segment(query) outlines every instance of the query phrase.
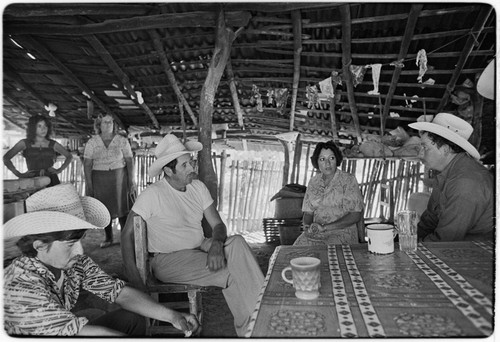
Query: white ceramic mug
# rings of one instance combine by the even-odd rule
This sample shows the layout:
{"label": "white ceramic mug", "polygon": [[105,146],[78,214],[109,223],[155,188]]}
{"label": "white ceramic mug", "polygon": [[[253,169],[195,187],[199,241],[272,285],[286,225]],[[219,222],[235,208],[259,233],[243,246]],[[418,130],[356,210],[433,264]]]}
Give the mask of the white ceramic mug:
{"label": "white ceramic mug", "polygon": [[369,252],[376,254],[389,254],[394,252],[394,238],[398,232],[393,225],[389,224],[372,224],[367,226],[366,226],[368,241],[368,248]]}
{"label": "white ceramic mug", "polygon": [[[316,299],[319,295],[320,281],[320,259],[313,257],[299,257],[291,260],[289,266],[283,269],[282,274],[283,280],[293,285],[295,289],[296,298],[308,300]],[[286,276],[286,271],[292,271],[293,280],[288,279]]]}

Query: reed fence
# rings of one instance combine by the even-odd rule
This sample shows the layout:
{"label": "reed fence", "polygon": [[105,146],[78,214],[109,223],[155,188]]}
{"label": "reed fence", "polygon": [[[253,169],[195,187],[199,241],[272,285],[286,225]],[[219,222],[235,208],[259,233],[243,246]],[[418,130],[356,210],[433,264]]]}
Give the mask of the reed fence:
{"label": "reed fence", "polygon": [[[269,199],[283,187],[283,174],[284,160],[257,160],[237,159],[223,154],[213,154],[213,163],[219,182],[219,211],[228,229],[228,234],[238,234],[263,230],[262,223],[263,218],[274,218],[275,202]],[[390,160],[369,158],[365,159],[344,159],[340,169],[356,175],[365,202],[365,217],[377,217],[381,215],[379,200],[380,194],[380,185],[386,182],[392,182],[392,190],[394,198],[394,208],[396,212],[406,207],[409,195],[413,192],[424,191],[422,180],[424,171],[423,165],[417,161],[396,159]],[[159,177],[153,179],[148,176],[148,170],[155,157],[146,151],[135,154],[134,161],[136,180],[139,193],[150,184],[156,181]],[[84,195],[85,183],[82,160],[76,155],[69,167],[60,174],[61,182],[68,182],[73,184],[81,195]],[[315,173],[309,162],[309,152],[305,157],[301,159],[293,176],[296,183],[307,185],[310,179]],[[19,155],[12,160],[17,169],[24,173],[26,169],[24,158]],[[4,166],[4,179],[13,179],[17,178]]]}

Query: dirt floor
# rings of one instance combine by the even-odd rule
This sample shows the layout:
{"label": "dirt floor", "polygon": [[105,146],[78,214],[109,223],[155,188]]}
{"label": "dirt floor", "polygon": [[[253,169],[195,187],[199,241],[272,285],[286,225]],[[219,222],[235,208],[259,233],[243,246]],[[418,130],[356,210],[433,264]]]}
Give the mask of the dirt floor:
{"label": "dirt floor", "polygon": [[[203,329],[200,337],[237,337],[233,325],[233,318],[231,313],[220,290],[215,289],[203,294],[202,298],[203,314]],[[104,231],[88,231],[87,235],[83,241],[84,249],[87,255],[91,257],[108,273],[113,276],[126,280],[124,275],[119,242],[120,232],[115,229],[114,234],[116,243],[109,247],[104,249],[99,248],[100,243],[104,238]],[[255,254],[262,270],[265,276],[267,270],[269,258],[277,245],[259,242],[254,239],[249,238],[247,240]],[[81,296],[75,310],[91,308],[95,308],[108,311],[114,309],[117,305],[109,305],[102,300],[84,291]]]}

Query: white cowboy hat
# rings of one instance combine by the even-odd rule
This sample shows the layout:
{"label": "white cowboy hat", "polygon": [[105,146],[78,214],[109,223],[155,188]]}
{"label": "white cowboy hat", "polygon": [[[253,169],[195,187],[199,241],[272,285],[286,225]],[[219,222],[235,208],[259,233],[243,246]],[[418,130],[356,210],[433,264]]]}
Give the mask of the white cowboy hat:
{"label": "white cowboy hat", "polygon": [[98,200],[88,196],[80,197],[73,185],[68,183],[58,185],[41,190],[28,197],[25,202],[26,206],[26,213],[15,217],[5,223],[3,230],[4,239],[34,234],[38,234],[61,231],[84,229],[101,229],[105,227],[109,224],[111,218],[108,210],[103,203]]}
{"label": "white cowboy hat", "polygon": [[495,99],[495,79],[496,75],[495,70],[495,58],[489,62],[489,63],[480,76],[477,82],[477,90],[480,95],[491,100]]}
{"label": "white cowboy hat", "polygon": [[200,151],[203,147],[201,143],[196,141],[188,141],[184,145],[174,134],[168,134],[160,141],[155,149],[155,155],[157,159],[152,163],[149,169],[149,176],[153,178],[160,174],[163,167],[171,161],[175,159],[184,154],[196,152]]}
{"label": "white cowboy hat", "polygon": [[473,132],[473,127],[464,120],[452,114],[446,113],[438,113],[431,122],[418,122],[409,124],[409,127],[419,130],[430,132],[440,136],[451,142],[452,142],[461,147],[475,159],[479,159],[480,155],[476,148],[467,141]]}

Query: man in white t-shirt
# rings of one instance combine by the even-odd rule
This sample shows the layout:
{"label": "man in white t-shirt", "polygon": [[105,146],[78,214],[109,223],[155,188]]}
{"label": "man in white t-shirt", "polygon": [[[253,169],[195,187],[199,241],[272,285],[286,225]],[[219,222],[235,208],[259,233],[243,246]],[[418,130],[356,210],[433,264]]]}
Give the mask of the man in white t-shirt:
{"label": "man in white t-shirt", "polygon": [[[135,202],[121,235],[122,255],[129,280],[135,287],[144,288],[135,264],[133,218],[138,215],[146,221],[148,237],[148,251],[154,254],[151,264],[155,277],[165,282],[194,284],[204,286],[217,286],[223,288],[222,292],[233,315],[235,328],[238,336],[244,335],[264,280],[263,275],[253,253],[243,237],[236,235],[227,237],[226,228],[216,208],[207,187],[200,181],[195,179],[196,175],[191,154],[202,149],[201,143],[189,141],[184,145],[173,134],[167,134],[155,149],[156,161],[150,166],[149,175],[153,178],[164,172],[164,177],[144,190]],[[214,235],[205,239],[201,222],[204,216],[212,228]]]}

